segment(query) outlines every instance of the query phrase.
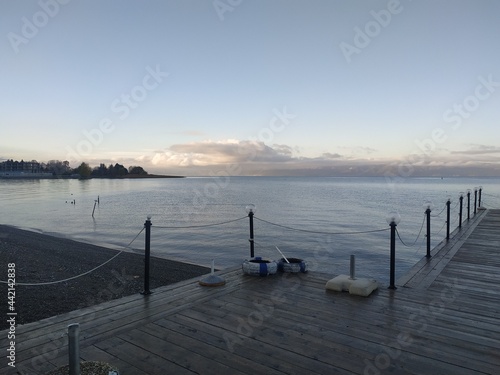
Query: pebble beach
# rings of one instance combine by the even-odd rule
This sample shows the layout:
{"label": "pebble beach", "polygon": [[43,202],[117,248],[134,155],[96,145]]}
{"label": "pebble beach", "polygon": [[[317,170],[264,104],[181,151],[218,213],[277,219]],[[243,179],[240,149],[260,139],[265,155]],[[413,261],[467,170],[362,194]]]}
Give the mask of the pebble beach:
{"label": "pebble beach", "polygon": [[[22,284],[26,283],[38,285],[15,285],[15,307],[17,325],[25,324],[122,297],[141,292],[144,288],[144,255],[127,252],[123,252],[104,266],[84,276],[70,280],[47,285],[40,285],[46,283],[69,279],[93,269],[116,255],[119,251],[101,247],[64,238],[56,237],[3,225],[0,225],[0,270],[0,280],[8,281],[8,266],[15,264],[16,283]],[[150,268],[150,290],[158,287],[210,273],[209,268],[159,258],[151,257]],[[2,312],[8,313],[7,284],[1,283],[0,287]],[[9,327],[7,321],[3,318],[0,322],[0,331]]]}

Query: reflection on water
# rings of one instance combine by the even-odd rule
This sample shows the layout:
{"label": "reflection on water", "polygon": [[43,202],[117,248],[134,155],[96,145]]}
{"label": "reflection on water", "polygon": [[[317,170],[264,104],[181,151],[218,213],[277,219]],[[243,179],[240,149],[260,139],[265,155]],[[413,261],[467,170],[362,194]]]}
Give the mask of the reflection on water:
{"label": "reflection on water", "polygon": [[[215,257],[218,268],[237,264],[249,256],[249,231],[245,208],[250,202],[257,206],[255,225],[256,255],[279,259],[275,246],[279,247],[287,256],[303,258],[317,262],[321,271],[335,274],[348,272],[349,254],[357,254],[357,274],[374,277],[383,281],[388,279],[389,232],[350,235],[342,234],[330,235],[299,232],[264,223],[261,219],[286,226],[319,232],[338,233],[384,229],[388,228],[386,217],[390,211],[397,210],[403,218],[397,229],[408,244],[415,240],[424,219],[424,202],[430,199],[434,204],[433,215],[438,215],[444,207],[448,193],[452,198],[452,229],[458,225],[458,192],[480,185],[484,186],[483,202],[491,207],[500,207],[500,187],[498,179],[409,179],[392,189],[383,178],[305,178],[277,177],[234,177],[223,180],[208,178],[120,180],[101,179],[83,180],[0,180],[0,223],[31,229],[117,248],[127,245],[141,229],[147,216],[152,214],[152,255],[206,265]],[[400,275],[425,254],[424,236],[411,249],[397,244],[397,271]],[[445,212],[432,219],[432,241],[435,246],[444,236]],[[244,219],[222,226],[195,228],[189,227],[222,222],[239,218]],[[132,246],[133,251],[142,252],[144,238],[142,234]],[[92,218],[94,203],[98,196],[100,201]]]}

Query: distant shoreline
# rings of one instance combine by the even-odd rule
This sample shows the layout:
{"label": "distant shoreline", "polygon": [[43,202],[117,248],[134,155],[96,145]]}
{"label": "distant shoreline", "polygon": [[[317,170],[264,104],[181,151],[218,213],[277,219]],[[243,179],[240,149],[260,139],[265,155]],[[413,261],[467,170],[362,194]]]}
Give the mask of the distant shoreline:
{"label": "distant shoreline", "polygon": [[69,175],[48,175],[44,176],[36,175],[25,174],[21,175],[0,175],[0,179],[8,180],[12,180],[41,179],[79,179],[83,180],[98,179],[137,179],[160,178],[185,178],[185,176],[169,175],[158,175],[154,174],[142,175],[128,175],[112,177],[93,177],[83,178],[79,176]]}
{"label": "distant shoreline", "polygon": [[[116,178],[121,179],[125,179],[129,178],[133,179],[152,178],[185,178],[185,176],[167,175],[157,175],[153,174],[143,175],[133,175],[129,174],[121,177],[114,177],[116,180]],[[95,178],[114,178],[112,177],[92,177]]]}

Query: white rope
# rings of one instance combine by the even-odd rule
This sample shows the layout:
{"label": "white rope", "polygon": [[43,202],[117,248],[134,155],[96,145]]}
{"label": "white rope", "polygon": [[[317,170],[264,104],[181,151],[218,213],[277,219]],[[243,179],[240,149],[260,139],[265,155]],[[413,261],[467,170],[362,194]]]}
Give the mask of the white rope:
{"label": "white rope", "polygon": [[[56,281],[39,283],[15,283],[16,286],[43,286],[56,284],[65,282],[73,280],[87,275],[93,272],[107,264],[116,258],[124,252],[122,249],[121,251],[103,263],[92,269],[76,276],[71,277],[66,279]],[[127,246],[124,246],[127,248],[136,240],[139,235],[143,232],[144,228],[141,229],[141,230]],[[0,280],[0,283],[7,284],[11,284],[7,282]]]}

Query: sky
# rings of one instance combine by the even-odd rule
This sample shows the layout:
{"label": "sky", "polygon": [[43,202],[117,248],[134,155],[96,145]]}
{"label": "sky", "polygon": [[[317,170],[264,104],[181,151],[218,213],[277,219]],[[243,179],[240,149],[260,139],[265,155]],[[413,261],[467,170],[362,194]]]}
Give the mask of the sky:
{"label": "sky", "polygon": [[143,166],[148,172],[192,176],[227,175],[296,175],[315,176],[360,175],[423,176],[427,175],[500,176],[500,2],[496,0],[391,0],[387,1],[327,0],[136,0],[1,0],[0,11],[0,160],[68,160],[74,168],[84,161],[93,166],[114,163]]}

